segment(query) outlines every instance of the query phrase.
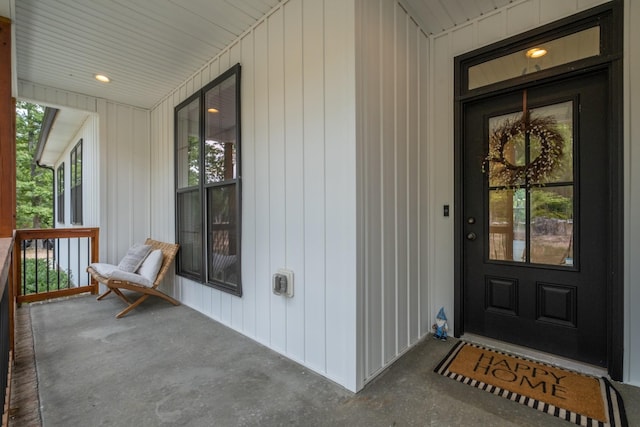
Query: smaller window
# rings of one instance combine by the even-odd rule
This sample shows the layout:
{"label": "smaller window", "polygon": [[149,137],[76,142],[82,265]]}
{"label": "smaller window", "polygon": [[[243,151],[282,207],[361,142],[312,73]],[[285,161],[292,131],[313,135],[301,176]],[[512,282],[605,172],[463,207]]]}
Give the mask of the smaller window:
{"label": "smaller window", "polygon": [[65,200],[64,185],[65,187],[64,178],[65,166],[64,161],[57,169],[57,220],[60,224],[65,222]]}
{"label": "smaller window", "polygon": [[515,52],[486,61],[468,68],[468,90],[474,89],[529,74],[552,68],[557,66],[600,55],[600,26],[595,26],[588,29],[542,43],[537,43]]}
{"label": "smaller window", "polygon": [[71,194],[70,196],[71,206],[71,224],[81,225],[83,221],[82,203],[83,205],[82,190],[82,139],[81,138],[71,152],[71,175],[70,190]]}

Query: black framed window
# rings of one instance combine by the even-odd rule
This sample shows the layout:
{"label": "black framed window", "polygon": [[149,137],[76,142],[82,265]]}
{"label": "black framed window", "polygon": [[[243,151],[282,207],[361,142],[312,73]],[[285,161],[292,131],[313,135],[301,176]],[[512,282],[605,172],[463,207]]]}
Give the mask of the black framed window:
{"label": "black framed window", "polygon": [[70,156],[71,178],[70,187],[71,224],[81,225],[83,222],[83,212],[82,207],[83,203],[82,190],[82,138],[72,150]]}
{"label": "black framed window", "polygon": [[177,261],[177,274],[237,295],[241,296],[240,263],[240,139],[240,66],[238,63],[175,108],[176,207],[176,240],[181,246]]}
{"label": "black framed window", "polygon": [[65,193],[64,189],[65,181],[64,183],[65,171],[65,166],[64,161],[57,169],[57,222],[61,223],[65,223]]}

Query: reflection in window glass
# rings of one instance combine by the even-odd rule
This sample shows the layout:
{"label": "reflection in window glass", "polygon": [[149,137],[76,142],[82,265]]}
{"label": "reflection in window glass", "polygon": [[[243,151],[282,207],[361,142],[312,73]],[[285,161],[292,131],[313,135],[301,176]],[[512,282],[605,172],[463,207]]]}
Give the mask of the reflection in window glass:
{"label": "reflection in window glass", "polygon": [[233,285],[237,285],[239,276],[238,235],[236,217],[236,185],[231,185],[208,187],[208,203],[210,208],[208,212],[209,222],[208,228],[209,232],[208,244],[209,248],[209,281],[214,280]]}
{"label": "reflection in window glass", "polygon": [[[520,76],[537,72],[579,60],[600,55],[600,27],[596,26],[591,28],[535,46],[531,46],[523,50],[478,64],[468,68],[468,90],[474,89]],[[546,52],[540,56],[532,55],[532,49],[538,49]]]}
{"label": "reflection in window glass", "polygon": [[536,264],[559,265],[573,265],[573,186],[564,186],[563,187],[543,188],[531,190],[531,221],[530,225],[531,243],[531,262]]}
{"label": "reflection in window glass", "polygon": [[[551,116],[554,120],[553,128],[562,136],[562,146],[561,150],[562,154],[551,166],[553,171],[535,184],[545,184],[554,183],[573,182],[573,101],[566,102],[537,108],[530,110],[530,116],[532,120]],[[541,142],[540,138],[531,136],[530,141],[530,158],[532,162],[541,155]]]}
{"label": "reflection in window glass", "polygon": [[201,209],[199,191],[196,189],[178,193],[177,198],[177,202],[178,210],[177,214],[178,230],[178,237],[180,245],[180,271],[194,277],[200,277],[202,269],[202,235],[200,215]]}
{"label": "reflection in window glass", "polygon": [[224,181],[236,178],[236,141],[237,129],[236,106],[236,91],[235,76],[231,76],[205,93],[205,108],[206,112],[205,125],[205,184]]}
{"label": "reflection in window glass", "polygon": [[[522,112],[515,113],[489,118],[489,154],[491,158],[502,158],[510,165],[522,167],[526,164],[526,147],[524,134],[513,136],[507,133],[500,131],[512,126],[522,118]],[[489,185],[493,187],[506,185],[502,178],[507,165],[499,162],[489,161]],[[520,186],[525,184],[524,179],[518,179],[508,184],[515,186]]]}
{"label": "reflection in window glass", "polygon": [[573,195],[574,191],[574,170],[573,101],[559,103],[530,109],[527,115],[520,112],[489,118],[489,147],[485,165],[488,169],[489,217],[489,260],[510,261],[559,266],[574,266],[573,245],[574,211]]}
{"label": "reflection in window glass", "polygon": [[200,147],[199,130],[199,99],[192,100],[192,102],[178,110],[176,116],[176,130],[177,182],[178,188],[183,188],[195,186],[199,184],[200,169],[200,158],[199,151]]}
{"label": "reflection in window glass", "polygon": [[491,190],[489,194],[489,259],[496,260],[516,261],[520,262],[525,261],[526,233],[526,212],[525,210],[526,196],[524,188],[515,190]]}

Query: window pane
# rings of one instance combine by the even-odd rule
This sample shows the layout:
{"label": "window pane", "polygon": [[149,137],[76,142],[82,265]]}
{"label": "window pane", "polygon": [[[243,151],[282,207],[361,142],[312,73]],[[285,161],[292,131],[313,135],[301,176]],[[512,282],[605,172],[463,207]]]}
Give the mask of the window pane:
{"label": "window pane", "polygon": [[202,240],[201,217],[201,205],[200,201],[199,190],[194,190],[178,193],[177,201],[178,215],[178,240],[180,244],[179,258],[179,272],[188,274],[197,277],[202,277]]}
{"label": "window pane", "polygon": [[71,224],[82,224],[83,220],[82,205],[82,139],[81,139],[72,150],[70,154],[71,166],[70,198],[71,212]]}
{"label": "window pane", "polygon": [[208,211],[209,281],[217,281],[236,286],[239,282],[239,246],[236,209],[237,203],[236,184],[211,187],[207,189],[208,205]]}
{"label": "window pane", "polygon": [[490,190],[489,195],[489,259],[522,262],[526,260],[525,246],[526,242],[526,192],[523,188],[516,190]]}
{"label": "window pane", "polygon": [[[531,162],[539,161],[542,150],[546,150],[545,155],[542,159],[549,171],[543,178],[531,184],[566,183],[573,183],[573,102],[569,101],[530,110],[531,121],[548,122],[547,128],[560,138],[556,140],[547,133],[532,131],[530,135],[530,156]],[[556,150],[555,154],[550,154],[550,150]],[[558,142],[557,148],[553,145]],[[543,142],[541,138],[546,138]]]}
{"label": "window pane", "polygon": [[74,180],[72,185],[77,186],[82,186],[82,140],[76,148],[75,167],[75,173]]}
{"label": "window pane", "polygon": [[[489,176],[489,186],[494,187],[505,186],[510,187],[524,185],[524,168],[526,164],[526,146],[524,134],[512,135],[509,131],[513,124],[517,123],[522,117],[522,112],[515,113],[489,118],[489,152],[488,156]],[[516,168],[522,169],[522,173],[513,173]],[[492,159],[501,159],[502,161],[490,160]]]}
{"label": "window pane", "polygon": [[573,185],[551,188],[539,188],[531,191],[531,222],[530,226],[531,240],[531,262],[537,264],[560,265],[573,266]]}
{"label": "window pane", "polygon": [[[474,89],[520,76],[529,74],[582,59],[600,55],[600,27],[596,26],[591,28],[535,46],[531,46],[526,49],[478,64],[468,68],[468,90]],[[543,53],[537,57],[533,49],[537,49],[538,54]]]}
{"label": "window pane", "polygon": [[178,188],[184,188],[199,185],[200,169],[199,115],[199,98],[178,110],[176,117],[176,130],[177,184]]}
{"label": "window pane", "polygon": [[60,223],[64,223],[65,219],[65,208],[64,175],[64,162],[58,167],[57,172],[57,221]]}
{"label": "window pane", "polygon": [[235,179],[237,175],[236,164],[236,140],[237,136],[236,99],[236,76],[233,75],[205,93],[205,169],[206,173],[205,184]]}

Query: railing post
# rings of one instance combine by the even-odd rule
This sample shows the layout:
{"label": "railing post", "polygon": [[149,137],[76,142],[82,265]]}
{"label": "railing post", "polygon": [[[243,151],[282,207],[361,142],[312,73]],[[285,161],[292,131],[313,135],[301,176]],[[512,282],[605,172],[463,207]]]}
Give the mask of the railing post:
{"label": "railing post", "polygon": [[[99,262],[99,229],[95,228],[91,236],[91,263],[95,263]],[[92,292],[93,295],[97,295],[99,291],[99,284],[92,276],[90,280],[91,280]]]}

